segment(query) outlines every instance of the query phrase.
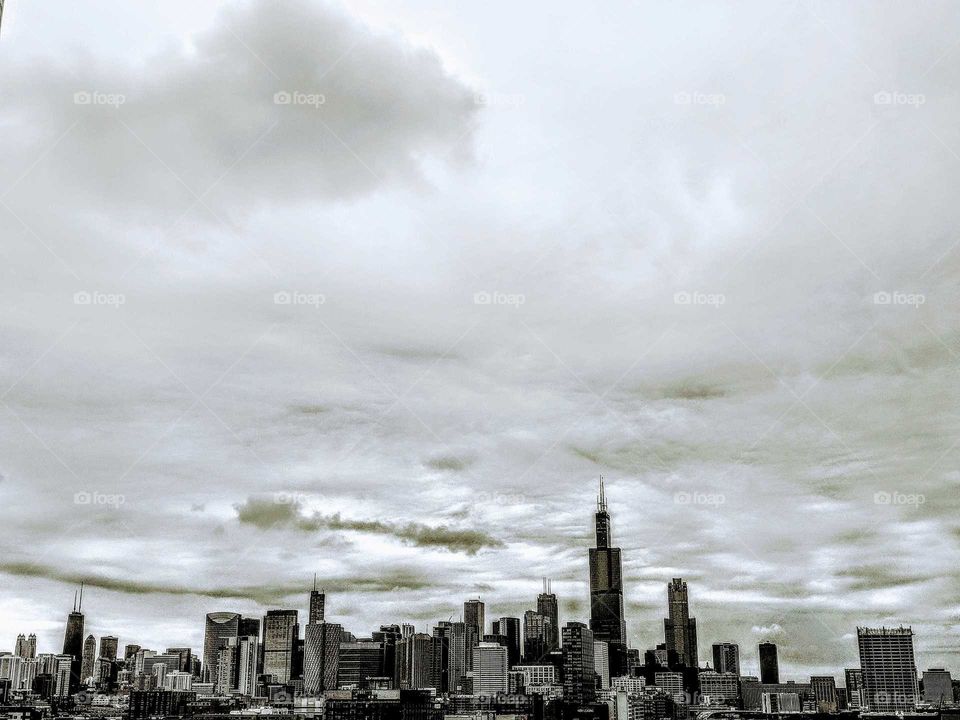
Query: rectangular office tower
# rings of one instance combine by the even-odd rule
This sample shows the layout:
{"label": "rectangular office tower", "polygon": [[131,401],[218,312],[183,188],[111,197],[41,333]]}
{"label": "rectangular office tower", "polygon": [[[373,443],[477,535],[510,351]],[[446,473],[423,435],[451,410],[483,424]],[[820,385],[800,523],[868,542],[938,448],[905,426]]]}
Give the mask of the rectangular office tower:
{"label": "rectangular office tower", "polygon": [[863,678],[863,708],[873,712],[898,712],[914,710],[918,697],[918,685],[914,654],[912,628],[857,628],[860,661]]}
{"label": "rectangular office tower", "polygon": [[714,669],[716,673],[729,673],[740,676],[740,668],[739,647],[737,643],[716,643],[712,645]]}
{"label": "rectangular office tower", "polygon": [[287,683],[291,680],[294,662],[294,650],[299,634],[298,614],[296,610],[269,610],[263,620],[263,674],[272,676],[273,682],[283,684]]}
{"label": "rectangular office tower", "polygon": [[610,672],[613,677],[626,674],[626,631],[624,615],[621,548],[612,546],[611,520],[606,501],[602,477],[601,479],[595,519],[596,547],[589,549],[589,580],[591,604],[590,628],[596,640],[608,643]]}

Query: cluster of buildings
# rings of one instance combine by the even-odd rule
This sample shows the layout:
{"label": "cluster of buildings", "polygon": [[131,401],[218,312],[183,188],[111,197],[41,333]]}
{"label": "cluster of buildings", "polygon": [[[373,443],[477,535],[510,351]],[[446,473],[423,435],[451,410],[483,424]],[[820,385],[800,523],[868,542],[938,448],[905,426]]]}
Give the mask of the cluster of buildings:
{"label": "cluster of buildings", "polygon": [[335,720],[490,720],[500,715],[512,720],[591,718],[598,720],[671,720],[771,716],[792,713],[900,715],[924,711],[948,717],[955,707],[955,686],[948,670],[930,669],[918,677],[910,628],[857,628],[860,667],[844,670],[841,685],[834,676],[814,676],[803,682],[781,680],[776,644],[764,642],[757,647],[759,676],[742,675],[740,649],[736,643],[714,642],[710,659],[700,662],[696,618],[690,615],[688,584],[676,577],[666,586],[668,607],[662,643],[643,652],[628,645],[624,612],[621,549],[613,545],[611,523],[602,482],[595,515],[596,543],[589,551],[590,621],[560,623],[558,599],[547,579],[533,609],[518,617],[488,617],[481,599],[466,600],[460,620],[440,621],[427,633],[407,624],[386,624],[362,637],[326,619],[326,595],[313,584],[304,627],[297,609],[275,609],[255,618],[228,611],[206,615],[203,648],[171,647],[160,651],[127,643],[121,655],[117,637],[84,635],[81,588],[67,621],[61,653],[38,653],[35,635],[17,637],[14,653],[0,653],[0,717],[38,718],[46,714],[134,718],[192,716],[233,718],[238,715],[281,714]]}

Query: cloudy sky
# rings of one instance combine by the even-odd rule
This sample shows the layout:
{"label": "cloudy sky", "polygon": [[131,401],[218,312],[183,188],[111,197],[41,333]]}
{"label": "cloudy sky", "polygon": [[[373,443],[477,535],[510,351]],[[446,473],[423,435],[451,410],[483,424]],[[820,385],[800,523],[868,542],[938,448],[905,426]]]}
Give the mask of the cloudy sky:
{"label": "cloudy sky", "polygon": [[413,622],[420,628],[461,613],[461,600],[480,594],[491,617],[529,609],[545,575],[553,578],[565,621],[587,616],[586,566],[597,478],[606,476],[616,541],[624,550],[629,636],[643,650],[661,641],[668,580],[687,578],[704,659],[714,641],[740,642],[746,671],[756,671],[756,642],[775,640],[788,679],[857,665],[856,625],[912,624],[920,667],[960,667],[958,332],[960,129],[960,6],[953,2],[613,3],[599,4],[357,0],[177,0],[155,3],[8,0],[0,42],[0,647],[11,651],[16,633],[37,632],[41,651],[58,651],[76,583],[85,580],[88,629],[156,649],[201,642],[205,612],[302,608],[315,571],[328,593],[329,615],[360,635],[386,622]]}

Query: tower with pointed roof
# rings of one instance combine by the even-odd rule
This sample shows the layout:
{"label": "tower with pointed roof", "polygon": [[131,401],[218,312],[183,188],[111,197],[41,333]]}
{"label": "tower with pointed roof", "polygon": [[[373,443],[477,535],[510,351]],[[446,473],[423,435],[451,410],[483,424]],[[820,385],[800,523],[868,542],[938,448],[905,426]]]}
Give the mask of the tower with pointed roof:
{"label": "tower with pointed roof", "polygon": [[626,632],[624,615],[621,549],[612,545],[611,519],[608,510],[603,479],[601,475],[595,518],[596,546],[589,551],[590,605],[591,609],[590,628],[595,640],[608,643],[611,675],[617,676],[626,670]]}

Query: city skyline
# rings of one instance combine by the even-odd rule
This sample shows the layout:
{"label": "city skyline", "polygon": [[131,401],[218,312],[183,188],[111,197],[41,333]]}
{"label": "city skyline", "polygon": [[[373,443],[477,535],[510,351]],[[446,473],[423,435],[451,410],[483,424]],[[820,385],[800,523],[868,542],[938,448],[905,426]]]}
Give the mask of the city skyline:
{"label": "city skyline", "polygon": [[960,640],[960,384],[957,379],[960,187],[960,4],[943,0],[676,2],[612,0],[596,10],[573,3],[327,0],[8,1],[0,37],[0,496],[0,639],[35,632],[39,648],[59,650],[72,593],[84,581],[85,634],[199,649],[204,615],[224,609],[262,618],[267,609],[302,606],[315,574],[326,593],[325,616],[359,632],[392,618],[422,627],[459,615],[461,601],[481,596],[491,618],[523,616],[550,577],[562,620],[591,621],[587,552],[595,542],[596,480],[603,475],[621,560],[627,643],[645,649],[663,639],[667,582],[683,578],[703,660],[716,640],[740,645],[742,672],[757,673],[756,644],[774,640],[782,677],[823,675],[856,665],[856,627],[911,625],[921,667],[956,667]]}
{"label": "city skyline", "polygon": [[[320,669],[327,653],[319,648],[339,644],[341,631],[362,637],[375,629],[357,630],[325,618],[326,593],[317,589],[316,574],[311,588],[300,593],[308,598],[305,607],[265,608],[261,618],[245,618],[240,612],[220,610],[207,613],[199,655],[203,660],[201,679],[215,683],[216,676],[211,677],[211,668],[216,666],[218,649],[224,639],[251,634],[260,642],[264,671],[285,683],[292,679],[291,671],[297,638],[306,642],[306,658],[316,654]],[[608,678],[625,674],[628,647],[617,650],[622,636],[617,626],[625,626],[625,617],[616,618],[622,608],[621,601],[609,597],[610,590],[619,595],[623,588],[617,580],[620,562],[619,549],[613,545],[612,518],[608,508],[603,477],[600,477],[594,519],[596,546],[588,550],[587,570],[591,598],[599,593],[591,605],[589,625],[594,627],[589,640],[606,644],[610,657],[621,656],[611,662]],[[681,577],[666,582],[668,619],[664,619],[662,643],[655,640],[647,647],[629,645],[642,661],[645,653],[663,648],[663,662],[701,668],[713,664],[714,672],[730,672],[716,665],[722,647],[732,645],[737,676],[749,676],[749,659],[741,665],[741,659],[751,657],[736,644],[719,639],[708,641],[713,653],[704,653],[706,661],[698,662],[699,646],[696,621],[690,614],[688,585]],[[82,658],[83,672],[73,674],[71,688],[90,675],[96,658],[103,657],[104,640],[113,650],[109,659],[117,658],[121,645],[115,635],[100,635],[101,655],[96,655],[96,636],[89,632],[82,609],[84,583],[80,585],[65,626],[62,651]],[[458,622],[474,629],[466,637],[467,643],[482,643],[488,628],[496,637],[499,623],[516,622],[517,659],[523,654],[523,664],[539,664],[546,660],[530,658],[526,635],[527,617],[496,616],[481,598],[465,599]],[[776,637],[761,639],[756,647],[757,673],[753,673],[762,683],[775,684],[802,680],[802,676],[781,675]],[[543,612],[551,616],[556,599],[550,578],[542,578],[542,591],[528,607],[526,613]],[[445,622],[440,619],[421,628],[402,619],[383,618],[380,626],[410,627],[410,632],[431,636]],[[888,629],[869,630],[857,627],[859,663],[864,658],[864,638],[878,637]],[[908,627],[909,646],[895,652],[909,652],[909,664],[913,669],[913,692],[915,696],[918,667],[915,661],[913,633]],[[323,681],[324,671],[311,681],[305,675],[305,686],[314,692],[336,688]],[[559,618],[559,629],[569,627],[588,629],[582,618]],[[841,667],[820,676],[849,681],[850,667]],[[604,560],[597,555],[611,548],[617,552],[614,560]],[[35,635],[31,633],[30,657],[37,654]],[[133,638],[121,646],[149,647]],[[868,653],[868,658],[891,653],[888,648]],[[905,633],[902,622],[889,632],[894,635]],[[876,682],[868,668],[866,688]],[[17,637],[17,652],[26,637],[21,632]],[[327,627],[334,628],[333,640],[327,640]],[[153,651],[171,645],[165,641]],[[598,567],[610,568],[598,575]],[[592,644],[589,658],[593,662]]]}

